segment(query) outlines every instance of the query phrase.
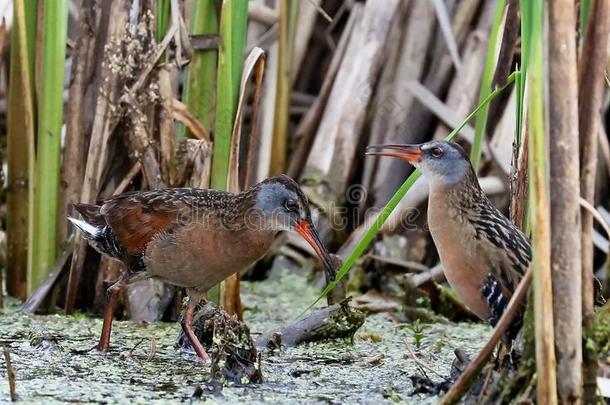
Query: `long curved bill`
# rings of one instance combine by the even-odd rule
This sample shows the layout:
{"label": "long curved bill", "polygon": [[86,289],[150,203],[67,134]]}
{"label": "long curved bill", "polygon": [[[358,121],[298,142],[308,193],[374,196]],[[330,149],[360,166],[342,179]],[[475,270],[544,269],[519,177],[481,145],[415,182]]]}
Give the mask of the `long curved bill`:
{"label": "long curved bill", "polygon": [[421,162],[422,153],[420,145],[401,144],[386,144],[384,145],[372,145],[367,147],[366,155],[380,156],[384,156],[398,158],[406,161],[412,164]]}
{"label": "long curved bill", "polygon": [[297,221],[295,230],[310,244],[325,266],[329,280],[331,281],[335,279],[335,269],[333,261],[329,253],[323,243],[316,229],[308,220],[301,219]]}

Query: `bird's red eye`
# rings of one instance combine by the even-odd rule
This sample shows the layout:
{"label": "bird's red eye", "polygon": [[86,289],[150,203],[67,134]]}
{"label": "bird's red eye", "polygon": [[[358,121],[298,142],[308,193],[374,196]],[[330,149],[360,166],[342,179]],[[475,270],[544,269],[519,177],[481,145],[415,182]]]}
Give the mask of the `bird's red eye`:
{"label": "bird's red eye", "polygon": [[435,157],[439,157],[443,154],[443,150],[441,148],[437,147],[432,150],[432,155]]}
{"label": "bird's red eye", "polygon": [[290,212],[297,212],[298,214],[299,208],[298,204],[296,201],[289,199],[285,201],[284,205],[286,210]]}

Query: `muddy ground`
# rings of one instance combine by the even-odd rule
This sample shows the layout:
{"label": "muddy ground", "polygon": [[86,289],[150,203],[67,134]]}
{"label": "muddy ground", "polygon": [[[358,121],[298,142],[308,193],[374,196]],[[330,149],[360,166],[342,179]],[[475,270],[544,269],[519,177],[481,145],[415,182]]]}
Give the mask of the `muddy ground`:
{"label": "muddy ground", "polygon": [[[257,385],[220,387],[208,382],[208,370],[193,354],[175,349],[175,341],[180,327],[176,322],[140,325],[127,321],[115,322],[109,355],[93,354],[87,350],[95,344],[101,330],[101,320],[82,315],[21,316],[17,313],[14,301],[0,316],[0,345],[9,347],[16,376],[16,391],[19,399],[26,402],[141,403],[200,400],[212,403],[379,403],[406,402],[415,404],[435,403],[438,397],[412,393],[414,387],[408,376],[426,374],[431,380],[439,382],[449,373],[455,347],[473,355],[484,343],[490,329],[482,324],[431,324],[423,330],[419,349],[411,330],[386,313],[370,314],[352,342],[347,340],[311,344],[262,355],[262,368],[265,382]],[[296,275],[285,274],[262,282],[242,283],[245,317],[254,335],[268,331],[298,316],[313,300],[320,291]],[[9,389],[4,363],[0,369],[0,402],[9,402]],[[412,350],[426,367],[418,366],[406,347]],[[156,352],[153,358],[149,358],[153,336],[156,344]]]}

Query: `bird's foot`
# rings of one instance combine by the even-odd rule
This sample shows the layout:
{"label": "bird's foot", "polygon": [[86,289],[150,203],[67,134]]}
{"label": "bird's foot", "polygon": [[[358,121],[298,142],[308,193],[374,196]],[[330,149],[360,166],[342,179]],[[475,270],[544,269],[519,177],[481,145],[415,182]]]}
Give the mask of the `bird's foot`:
{"label": "bird's foot", "polygon": [[206,353],[205,357],[202,357],[198,356],[198,357],[202,363],[206,366],[212,365],[211,364],[211,360],[210,358]]}
{"label": "bird's foot", "polygon": [[204,348],[203,356],[195,350],[189,340],[188,347],[178,347],[179,352],[185,356],[190,358],[194,356],[197,357],[193,361],[196,363],[201,363],[205,365],[211,365],[211,360]]}
{"label": "bird's foot", "polygon": [[109,354],[109,347],[104,347],[99,343],[89,349],[88,351],[90,354],[103,355],[105,355],[104,356]]}

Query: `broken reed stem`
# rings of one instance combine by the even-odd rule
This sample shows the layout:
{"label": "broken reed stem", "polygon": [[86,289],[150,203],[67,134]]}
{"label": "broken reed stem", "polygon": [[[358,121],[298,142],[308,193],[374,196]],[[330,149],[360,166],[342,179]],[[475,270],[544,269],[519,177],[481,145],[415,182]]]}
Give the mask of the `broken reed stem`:
{"label": "broken reed stem", "polygon": [[469,364],[449,390],[441,400],[439,404],[456,404],[472,384],[492,354],[494,349],[509,326],[525,300],[532,278],[532,271],[530,267],[523,277],[509,302],[507,307],[493,331],[489,339],[473,360]]}
{"label": "broken reed stem", "polygon": [[[597,146],[599,118],[604,88],[604,78],[606,65],[608,58],[607,41],[610,30],[610,3],[606,0],[594,0],[591,8],[590,15],[580,61],[579,82],[579,107],[580,159],[581,164],[580,173],[580,194],[589,204],[594,205],[595,191],[595,181],[597,162]],[[587,210],[581,210],[581,217],[582,232],[581,236],[582,268],[582,307],[584,328],[590,326],[594,316],[593,267],[593,245],[592,241],[593,225],[593,217]],[[597,385],[596,380],[597,361],[595,353],[585,353],[584,382],[584,402],[595,401]]]}
{"label": "broken reed stem", "polygon": [[219,301],[226,312],[230,315],[236,315],[239,320],[243,322],[243,309],[240,296],[240,273],[235,273],[223,280],[221,284]]}
{"label": "broken reed stem", "polygon": [[553,299],[555,346],[557,361],[557,386],[560,403],[579,403],[582,398],[582,334],[581,259],[580,234],[576,232],[565,232],[566,229],[580,229],[580,207],[579,158],[573,152],[578,150],[578,86],[576,42],[574,31],[576,24],[576,8],[573,0],[554,0],[548,1],[549,19],[549,41],[547,41],[550,59],[549,75],[550,186],[551,206],[551,262],[553,295],[561,299]]}
{"label": "broken reed stem", "polygon": [[16,388],[16,379],[10,356],[10,352],[8,347],[4,345],[3,350],[4,355],[7,374],[7,378],[9,386],[9,390],[11,401],[13,402],[17,401]]}

